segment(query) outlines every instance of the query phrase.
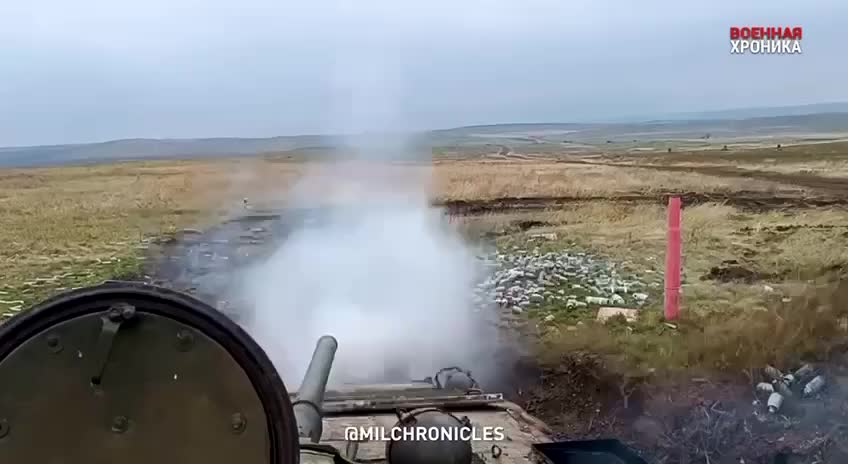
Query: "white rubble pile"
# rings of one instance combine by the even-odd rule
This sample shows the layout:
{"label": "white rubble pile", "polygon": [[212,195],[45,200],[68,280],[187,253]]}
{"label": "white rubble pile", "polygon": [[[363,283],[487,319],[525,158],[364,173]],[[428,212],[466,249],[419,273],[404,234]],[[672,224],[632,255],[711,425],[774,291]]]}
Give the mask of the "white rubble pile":
{"label": "white rubble pile", "polygon": [[592,306],[620,306],[641,307],[649,297],[647,288],[660,287],[657,282],[648,283],[621,275],[615,263],[600,259],[584,252],[564,251],[541,253],[538,248],[530,251],[516,248],[512,252],[506,253],[497,252],[481,257],[485,264],[495,270],[491,276],[476,287],[473,301],[481,307],[491,303],[510,308],[518,314],[528,307],[546,304],[560,304],[568,309]]}

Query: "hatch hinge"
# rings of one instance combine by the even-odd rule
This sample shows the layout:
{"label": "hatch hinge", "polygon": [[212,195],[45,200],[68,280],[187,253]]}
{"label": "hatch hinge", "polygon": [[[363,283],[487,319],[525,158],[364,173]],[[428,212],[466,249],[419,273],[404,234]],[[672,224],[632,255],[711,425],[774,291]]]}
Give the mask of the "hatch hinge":
{"label": "hatch hinge", "polygon": [[108,311],[101,316],[101,327],[94,350],[92,364],[92,372],[91,381],[92,385],[99,386],[102,382],[106,364],[107,364],[114,340],[116,335],[123,324],[133,319],[136,312],[135,307],[127,303],[116,303],[110,307]]}

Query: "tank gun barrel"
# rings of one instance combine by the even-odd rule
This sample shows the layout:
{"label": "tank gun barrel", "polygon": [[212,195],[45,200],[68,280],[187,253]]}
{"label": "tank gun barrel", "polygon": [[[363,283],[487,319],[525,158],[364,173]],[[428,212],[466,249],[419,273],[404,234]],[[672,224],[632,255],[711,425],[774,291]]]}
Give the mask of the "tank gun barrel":
{"label": "tank gun barrel", "polygon": [[337,341],[333,336],[325,335],[318,340],[315,350],[293,404],[293,408],[300,437],[310,439],[313,443],[318,443],[322,434],[322,405],[331,368],[338,345]]}

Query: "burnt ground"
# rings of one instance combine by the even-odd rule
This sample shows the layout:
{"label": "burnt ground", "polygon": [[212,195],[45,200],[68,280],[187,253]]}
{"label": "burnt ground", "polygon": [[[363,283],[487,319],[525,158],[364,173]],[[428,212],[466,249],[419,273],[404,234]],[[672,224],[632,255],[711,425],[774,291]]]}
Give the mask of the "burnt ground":
{"label": "burnt ground", "polygon": [[320,224],[327,212],[319,209],[289,209],[284,213],[277,211],[258,211],[246,210],[242,214],[204,230],[185,229],[172,236],[158,240],[148,251],[145,273],[145,281],[186,292],[218,308],[237,322],[246,316],[244,308],[236,299],[234,278],[269,255],[294,229]]}
{"label": "burnt ground", "polygon": [[[803,364],[798,359],[806,359],[817,371],[790,382],[782,407],[774,415],[766,410],[769,393],[756,390],[756,384],[771,381],[763,367],[748,369],[739,372],[692,370],[640,378],[625,378],[606,369],[603,358],[590,353],[568,353],[538,372],[538,381],[515,394],[515,401],[551,426],[564,439],[619,438],[649,458],[649,462],[668,463],[790,463],[795,464],[848,463],[848,341],[837,336],[831,348],[823,351],[814,350],[805,354],[791,353],[789,357],[796,359],[778,367],[790,374]],[[795,319],[812,316],[804,309],[817,308],[816,313],[827,312],[823,305],[829,305],[834,314],[844,314],[848,293],[848,281],[844,279],[834,281],[831,294],[816,301],[796,304],[787,314],[803,314]],[[825,379],[825,388],[808,395],[802,389],[817,373]]]}
{"label": "burnt ground", "polygon": [[[750,383],[737,378],[703,377],[648,382],[644,379],[624,379],[606,374],[600,362],[591,356],[575,354],[564,356],[559,366],[543,369],[538,382],[513,399],[530,413],[544,421],[564,440],[610,438],[618,438],[654,463],[832,463],[848,462],[848,373],[843,359],[837,367],[830,367],[827,374],[836,383],[824,394],[807,399],[798,394],[792,399],[788,399],[779,414],[769,414],[763,410],[768,395],[757,394]],[[756,372],[757,380],[763,374]]]}

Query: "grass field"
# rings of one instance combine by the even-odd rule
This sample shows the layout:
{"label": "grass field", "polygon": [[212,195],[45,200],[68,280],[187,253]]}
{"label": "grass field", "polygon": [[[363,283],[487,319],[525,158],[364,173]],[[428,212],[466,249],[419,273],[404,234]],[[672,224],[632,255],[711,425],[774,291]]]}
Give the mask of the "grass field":
{"label": "grass field", "polygon": [[[748,208],[715,202],[687,207],[684,211],[684,319],[672,327],[661,322],[658,302],[644,309],[638,323],[594,324],[592,314],[582,314],[583,320],[563,316],[542,325],[542,358],[556,359],[558,353],[584,350],[605,356],[613,369],[636,377],[647,372],[705,369],[739,372],[746,366],[806,356],[823,356],[843,338],[843,306],[830,304],[835,280],[848,264],[848,208],[837,205],[825,208]],[[662,273],[665,212],[659,202],[635,203],[598,199],[622,194],[660,196],[668,192],[707,192],[730,198],[737,192],[779,193],[805,197],[840,194],[830,186],[807,182],[811,176],[835,178],[848,174],[848,145],[836,143],[731,152],[718,150],[629,157],[613,155],[583,159],[440,159],[431,164],[347,165],[338,170],[342,175],[306,187],[305,194],[325,195],[336,192],[343,201],[356,185],[342,174],[357,168],[367,175],[354,177],[365,183],[369,178],[396,179],[400,189],[407,174],[431,177],[433,199],[475,201],[507,197],[573,197],[574,202],[546,211],[524,212],[505,211],[463,220],[467,230],[494,232],[503,246],[520,243],[533,233],[554,231],[563,239],[545,246],[579,247],[616,260],[624,260],[656,273]],[[139,272],[146,240],[187,227],[203,227],[239,207],[244,196],[257,206],[273,206],[286,198],[283,193],[311,166],[306,162],[266,158],[130,162],[99,165],[0,170],[0,212],[3,218],[0,281],[0,312],[14,313],[61,289],[86,285],[111,277]],[[721,175],[715,171],[671,171],[644,166],[724,166],[785,175],[789,177]],[[741,279],[702,278],[731,261],[748,273]],[[517,230],[511,225],[530,219],[544,224],[530,230]],[[794,174],[803,174],[805,182],[793,183]]]}

